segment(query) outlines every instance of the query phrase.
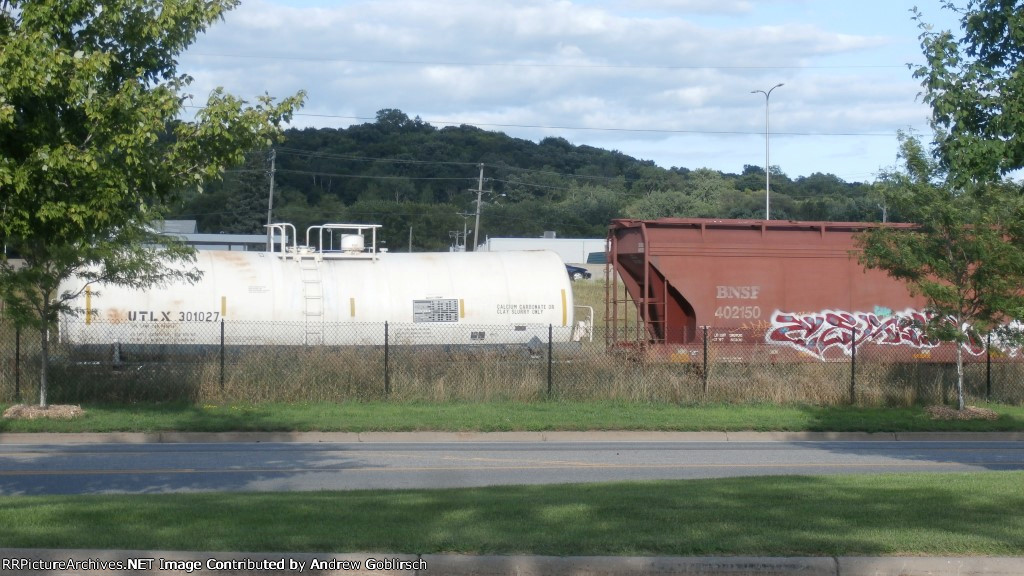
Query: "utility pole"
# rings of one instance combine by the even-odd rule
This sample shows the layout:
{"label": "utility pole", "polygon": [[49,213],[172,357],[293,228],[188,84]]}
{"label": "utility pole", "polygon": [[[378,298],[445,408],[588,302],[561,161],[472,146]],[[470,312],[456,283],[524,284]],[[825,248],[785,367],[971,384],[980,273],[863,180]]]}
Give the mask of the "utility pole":
{"label": "utility pole", "polygon": [[476,251],[478,244],[478,232],[480,225],[481,198],[482,194],[482,189],[484,174],[484,163],[479,163],[479,175],[476,204],[475,225],[473,230],[474,236],[473,251]]}
{"label": "utility pole", "polygon": [[275,172],[276,150],[272,148],[270,158],[271,165],[270,170],[270,175],[267,222],[267,253],[273,250],[273,231],[271,227],[272,221],[273,198],[274,192]]}

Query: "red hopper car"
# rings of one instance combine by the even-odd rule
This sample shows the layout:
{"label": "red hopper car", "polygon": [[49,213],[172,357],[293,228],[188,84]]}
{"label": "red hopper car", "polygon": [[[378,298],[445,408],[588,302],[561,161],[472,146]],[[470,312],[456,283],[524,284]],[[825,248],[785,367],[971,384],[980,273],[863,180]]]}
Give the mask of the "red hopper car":
{"label": "red hopper car", "polygon": [[[911,360],[949,361],[956,349],[927,339],[920,327],[925,302],[910,295],[906,285],[880,270],[866,270],[858,261],[854,235],[877,224],[853,223],[669,218],[654,220],[617,219],[609,227],[608,265],[623,282],[625,293],[617,282],[608,282],[606,339],[609,346],[638,346],[687,358],[700,348],[705,328],[710,342],[740,360],[744,355],[770,353],[774,359],[827,360],[849,357],[855,344],[858,357],[881,356]],[[984,354],[984,341],[966,344],[969,354]],[[899,228],[908,224],[886,224]]]}

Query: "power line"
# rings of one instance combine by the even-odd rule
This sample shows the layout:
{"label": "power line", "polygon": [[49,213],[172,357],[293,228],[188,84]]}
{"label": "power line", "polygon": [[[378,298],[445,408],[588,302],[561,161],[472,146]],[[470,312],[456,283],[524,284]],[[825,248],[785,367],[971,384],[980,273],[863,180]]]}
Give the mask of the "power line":
{"label": "power line", "polygon": [[848,69],[905,69],[907,64],[829,65],[777,65],[773,66],[763,65],[644,65],[622,64],[576,64],[525,62],[478,62],[378,59],[360,59],[306,56],[291,56],[248,54],[217,54],[194,52],[187,55],[196,57],[311,62],[331,62],[357,64],[414,66],[481,67],[577,69],[651,70],[810,70],[821,69],[825,70]]}
{"label": "power line", "polygon": [[[516,124],[498,123],[487,123],[429,119],[423,121],[431,125],[435,124],[449,126],[455,126],[468,125],[478,127],[482,126],[504,128],[520,128],[583,131],[597,131],[637,133],[694,134],[701,135],[763,135],[763,131],[691,130],[673,129],[633,128],[609,127],[594,127],[555,125]],[[894,137],[897,131],[891,132],[793,132],[772,132],[773,136],[779,135],[786,136],[841,136],[848,137],[875,136]],[[297,113],[293,116],[356,120],[366,120],[375,121],[376,117],[366,117],[341,115]]]}
{"label": "power line", "polygon": [[293,156],[358,161],[406,164],[450,165],[461,166],[476,166],[478,163],[470,162],[442,161],[433,161],[409,159],[391,158],[380,158],[309,151],[293,148],[282,147],[276,149],[283,154],[288,154]]}
{"label": "power line", "polygon": [[[355,161],[433,166],[477,166],[480,162],[471,162],[405,159],[370,157],[304,151],[299,149],[289,148],[275,148],[280,154],[300,157]],[[623,176],[605,176],[570,174],[546,170],[531,169],[512,166],[505,164],[487,164],[491,168],[496,170],[554,176],[576,180],[617,181]],[[365,177],[363,176],[338,174],[314,171],[278,170],[288,172],[322,176]],[[227,171],[234,173],[257,172],[260,170],[248,170],[240,169]],[[487,181],[495,181],[509,183],[514,182],[487,177]],[[451,180],[461,180],[465,178],[452,177]],[[425,178],[409,177],[409,179],[429,179]],[[633,181],[629,179],[622,179],[626,182]],[[404,176],[394,176],[400,178]]]}
{"label": "power line", "polygon": [[460,177],[421,177],[397,175],[373,175],[351,174],[344,174],[288,169],[277,168],[277,173],[285,173],[303,175],[333,177],[341,178],[364,179],[391,180],[409,180],[432,181],[458,181],[475,180],[474,178]]}
{"label": "power line", "polygon": [[[692,129],[665,129],[643,128],[599,127],[556,125],[488,123],[427,119],[423,122],[431,125],[456,126],[468,125],[476,127],[517,128],[552,130],[585,131],[596,131],[630,133],[652,133],[673,134],[763,136],[763,131],[696,130]],[[830,136],[847,137],[883,137],[892,138],[898,133],[895,129],[891,132],[799,132],[773,131],[772,136],[790,136],[813,137]],[[294,117],[326,118],[335,119],[377,121],[376,117],[322,114],[294,113]],[[202,106],[185,105],[184,108],[202,110]]]}
{"label": "power line", "polygon": [[[276,148],[284,155],[331,160],[352,160],[379,163],[391,163],[421,166],[478,166],[480,162],[474,162],[371,157],[308,151],[295,148]],[[491,170],[555,177],[573,182],[592,181],[624,184],[629,185],[643,180],[645,178],[628,178],[624,175],[606,176],[566,173],[549,170],[530,169],[502,164],[486,164]],[[280,169],[279,172],[309,176],[385,180],[397,179],[431,181],[474,181],[477,179],[469,176],[423,177],[397,174],[389,175],[374,175],[343,173],[314,170]],[[568,186],[555,186],[492,176],[485,180],[509,185],[552,190],[569,190]],[[238,168],[224,171],[232,174],[255,173],[265,172],[266,170]],[[832,174],[846,184],[857,184],[862,182],[849,181]],[[671,170],[663,169],[669,177],[673,174]],[[719,170],[715,171],[723,175],[730,174]],[[677,173],[676,177],[685,178]],[[644,161],[636,160],[639,164]]]}
{"label": "power line", "polygon": [[[569,178],[576,180],[591,180],[612,182],[621,180],[624,182],[634,182],[638,179],[630,179],[621,174],[616,176],[606,176],[579,174],[570,174],[547,170],[541,170],[517,167],[504,164],[487,165],[494,170],[504,170],[523,173],[554,176]],[[632,159],[638,164],[642,164],[644,160]],[[489,180],[496,181],[500,181],[490,178]],[[668,172],[668,169],[662,169]]]}

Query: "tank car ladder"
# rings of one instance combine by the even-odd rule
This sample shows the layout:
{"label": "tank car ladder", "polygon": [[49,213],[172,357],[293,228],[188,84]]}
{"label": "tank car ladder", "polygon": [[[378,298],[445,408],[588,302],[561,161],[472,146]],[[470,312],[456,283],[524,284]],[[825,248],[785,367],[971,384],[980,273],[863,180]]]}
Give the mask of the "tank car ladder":
{"label": "tank car ladder", "polygon": [[321,255],[317,252],[306,252],[297,254],[297,259],[303,284],[304,311],[305,323],[305,345],[310,346],[318,346],[323,344],[323,322],[324,318],[323,291],[320,269]]}

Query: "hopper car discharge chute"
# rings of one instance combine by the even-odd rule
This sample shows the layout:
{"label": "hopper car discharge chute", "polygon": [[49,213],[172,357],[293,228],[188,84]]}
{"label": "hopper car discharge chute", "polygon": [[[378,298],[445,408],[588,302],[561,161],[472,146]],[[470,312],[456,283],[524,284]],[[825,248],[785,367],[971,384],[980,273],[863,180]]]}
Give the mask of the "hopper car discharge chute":
{"label": "hopper car discharge chute", "polygon": [[[622,283],[609,282],[607,293],[607,345],[612,349],[624,346],[663,351],[666,356],[688,358],[701,349],[705,326],[709,343],[724,355],[738,360],[767,348],[776,360],[835,360],[849,357],[854,344],[859,355],[946,362],[955,357],[955,348],[929,339],[920,326],[926,318],[924,300],[911,296],[905,283],[888,276],[885,271],[864,269],[858,259],[854,235],[879,224],[781,221],[665,218],[654,220],[617,219],[609,227],[609,266]],[[964,345],[973,354],[982,354],[985,344],[975,342]],[[896,227],[912,227],[907,224],[884,224]]]}
{"label": "hopper car discharge chute", "polygon": [[[560,257],[551,251],[443,253],[390,253],[377,249],[377,224],[327,224],[307,229],[305,246],[296,245],[294,227],[289,224],[271,225],[276,240],[267,252],[237,251],[199,251],[194,265],[203,273],[197,284],[182,283],[139,290],[106,285],[88,286],[72,305],[87,312],[83,315],[61,319],[60,340],[70,344],[112,344],[112,333],[120,344],[219,345],[221,332],[210,329],[210,323],[253,323],[244,330],[231,330],[230,345],[382,345],[383,323],[389,322],[391,345],[478,345],[547,342],[549,325],[555,342],[569,342],[573,339],[574,315],[572,287]],[[77,292],[83,284],[72,278],[61,291]],[[279,329],[286,324],[302,329]]]}

